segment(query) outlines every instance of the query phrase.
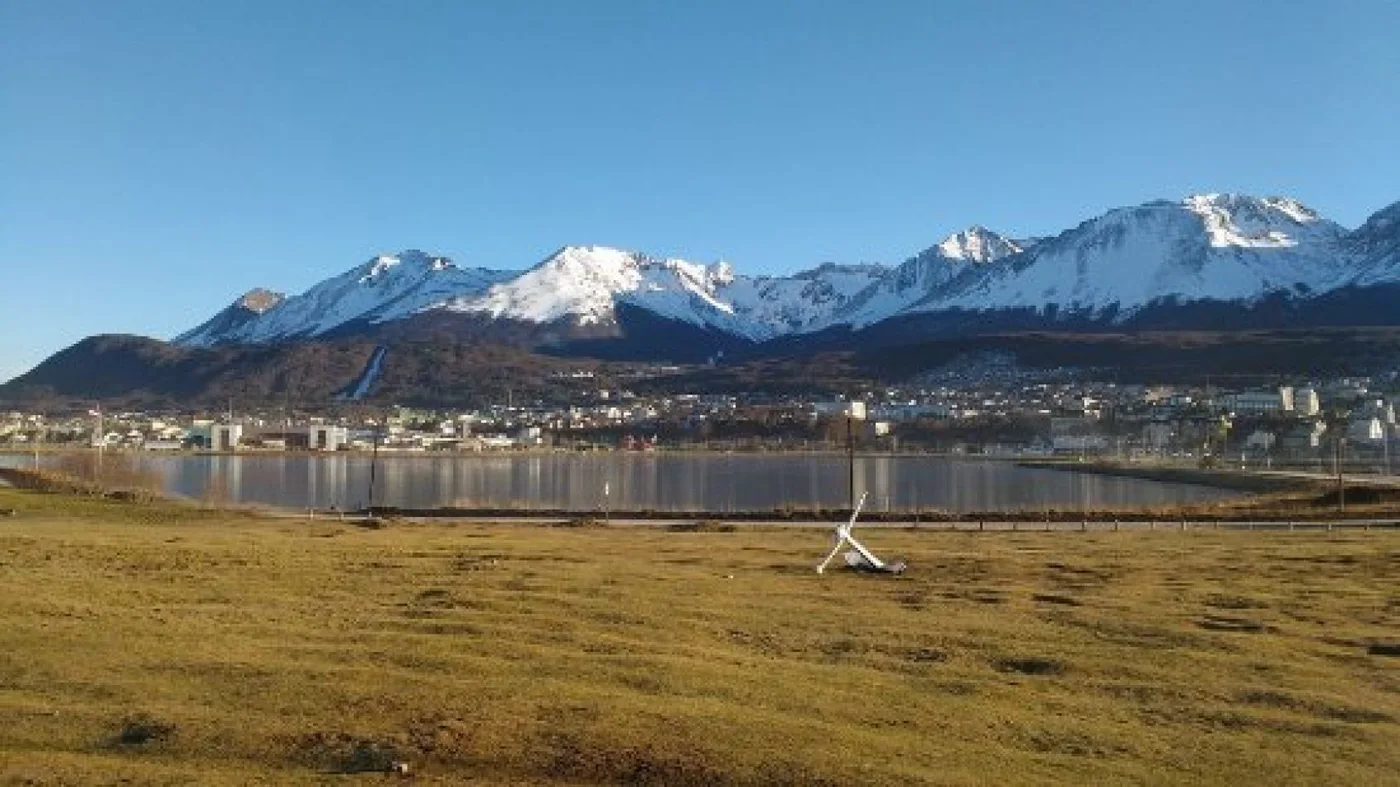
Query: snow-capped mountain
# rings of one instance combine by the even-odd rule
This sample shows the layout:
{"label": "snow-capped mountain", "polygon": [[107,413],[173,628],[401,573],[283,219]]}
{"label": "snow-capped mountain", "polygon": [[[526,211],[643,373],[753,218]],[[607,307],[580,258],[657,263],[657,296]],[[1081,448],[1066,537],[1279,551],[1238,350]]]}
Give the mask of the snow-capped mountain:
{"label": "snow-capped mountain", "polygon": [[193,346],[246,343],[255,344],[319,336],[354,322],[379,323],[401,319],[447,298],[484,290],[512,273],[476,268],[458,268],[449,259],[409,249],[397,255],[382,255],[316,285],[300,295],[263,301],[270,304],[250,317],[232,324],[216,318],[174,339],[178,343]]}
{"label": "snow-capped mountain", "polygon": [[1248,301],[1278,292],[1304,296],[1336,288],[1355,272],[1343,242],[1347,231],[1293,199],[1208,194],[1114,210],[967,276],[958,276],[903,311],[907,313],[1025,309],[1105,316],[1120,320],[1145,306],[1166,301]]}
{"label": "snow-capped mountain", "polygon": [[[1204,312],[1185,310],[1181,319],[1160,319],[1163,311],[1208,304],[1215,315],[1245,314],[1260,304],[1281,302],[1290,315],[1302,315],[1299,304],[1317,304],[1334,323],[1350,304],[1388,304],[1383,288],[1400,286],[1400,202],[1380,211],[1351,232],[1292,198],[1205,194],[1115,209],[1054,236],[1018,240],[976,225],[954,234],[897,266],[827,264],[788,276],[747,276],[725,262],[705,264],[606,247],[570,245],[522,272],[458,268],[445,258],[414,251],[378,257],[288,299],[267,291],[251,293],[176,341],[189,345],[266,343],[373,329],[378,326],[427,320],[450,335],[466,320],[474,337],[497,337],[495,325],[512,326],[516,342],[562,344],[585,338],[596,341],[683,328],[669,343],[723,341],[751,345],[780,338],[880,330],[886,338],[920,339],[938,320],[943,332],[1047,328],[1073,320],[1077,327],[1135,326],[1150,314],[1152,325],[1185,325]],[[1391,317],[1357,314],[1345,318],[1373,322]],[[1281,319],[1276,311],[1240,324]]]}
{"label": "snow-capped mountain", "polygon": [[544,323],[568,319],[579,325],[607,323],[615,319],[617,306],[623,302],[665,318],[758,341],[821,324],[854,294],[878,278],[885,270],[877,266],[845,266],[828,264],[787,277],[752,277],[736,275],[729,263],[701,264],[678,259],[655,259],[639,253],[604,247],[566,247],[516,278],[493,286],[484,293],[453,298],[439,307],[449,311],[488,314],[493,317]]}
{"label": "snow-capped mountain", "polygon": [[800,333],[826,326],[854,297],[888,274],[888,268],[875,264],[847,264],[825,263],[816,268],[789,276],[734,277],[720,292],[720,296],[731,304],[736,315],[745,318],[754,326],[748,334],[753,337],[765,339],[792,333]]}
{"label": "snow-capped mountain", "polygon": [[377,258],[251,315],[238,310],[239,320],[221,314],[175,340],[193,346],[270,342],[319,336],[351,326],[371,326],[418,316],[464,315],[529,324],[600,328],[615,324],[619,306],[626,304],[661,318],[755,342],[825,324],[836,310],[886,272],[881,266],[828,264],[787,277],[736,275],[728,263],[701,264],[679,259],[657,259],[637,252],[604,247],[566,247],[522,273],[457,268],[445,259],[413,251]]}
{"label": "snow-capped mountain", "polygon": [[450,312],[471,313],[534,323],[552,323],[563,319],[584,327],[612,322],[619,300],[632,301],[666,317],[707,325],[721,324],[729,332],[741,332],[743,327],[733,316],[732,308],[714,297],[715,288],[729,280],[731,273],[726,263],[707,266],[676,259],[653,259],[639,253],[604,247],[565,247],[520,275],[497,284],[480,293],[460,294],[434,307]]}
{"label": "snow-capped mountain", "polygon": [[832,322],[860,328],[899,313],[918,303],[959,277],[1022,252],[1022,246],[986,228],[976,225],[949,236],[936,245],[909,259],[854,296],[832,316]]}

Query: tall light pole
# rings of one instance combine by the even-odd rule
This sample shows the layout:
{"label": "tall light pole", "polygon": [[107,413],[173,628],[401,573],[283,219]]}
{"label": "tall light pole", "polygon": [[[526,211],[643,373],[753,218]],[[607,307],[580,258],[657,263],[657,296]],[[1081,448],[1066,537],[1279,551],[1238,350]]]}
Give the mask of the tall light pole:
{"label": "tall light pole", "polygon": [[105,433],[101,403],[99,402],[95,410],[96,422],[94,438],[97,447],[96,462],[94,474],[94,481],[100,485],[101,481],[102,465],[105,448]]}
{"label": "tall light pole", "polygon": [[1381,421],[1382,431],[1382,440],[1384,460],[1385,476],[1391,476],[1391,465],[1389,444],[1390,438],[1389,434],[1390,430],[1390,425],[1383,417]]}
{"label": "tall light pole", "polygon": [[848,501],[850,510],[854,512],[856,503],[856,494],[854,454],[854,439],[853,432],[854,408],[853,404],[848,409],[846,420],[847,428],[848,479]]}
{"label": "tall light pole", "polygon": [[1344,437],[1338,436],[1334,442],[1334,465],[1336,472],[1339,512],[1345,512],[1345,490],[1342,465]]}
{"label": "tall light pole", "polygon": [[369,478],[368,503],[368,516],[372,517],[374,510],[377,465],[377,454],[381,437],[380,426],[376,424],[372,446],[372,454]]}

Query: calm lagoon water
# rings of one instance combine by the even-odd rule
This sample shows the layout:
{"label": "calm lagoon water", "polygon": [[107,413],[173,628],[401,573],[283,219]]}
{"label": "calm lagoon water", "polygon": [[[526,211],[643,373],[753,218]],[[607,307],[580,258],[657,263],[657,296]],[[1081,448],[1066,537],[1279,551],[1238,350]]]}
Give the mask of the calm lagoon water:
{"label": "calm lagoon water", "polygon": [[[770,510],[784,505],[834,507],[845,506],[849,481],[846,458],[832,455],[643,454],[596,454],[379,456],[376,474],[375,505],[417,508],[440,506],[549,508],[588,511],[608,507],[615,510]],[[869,493],[868,509],[922,509],[962,511],[1165,505],[1227,499],[1237,493],[1200,486],[1019,467],[1008,462],[921,456],[881,456],[856,458],[856,491]],[[269,455],[219,456],[137,454],[133,460],[159,476],[167,492],[201,500],[213,490],[228,501],[294,508],[357,508],[367,503],[371,462],[369,456]],[[7,455],[0,463],[24,465],[32,459]]]}

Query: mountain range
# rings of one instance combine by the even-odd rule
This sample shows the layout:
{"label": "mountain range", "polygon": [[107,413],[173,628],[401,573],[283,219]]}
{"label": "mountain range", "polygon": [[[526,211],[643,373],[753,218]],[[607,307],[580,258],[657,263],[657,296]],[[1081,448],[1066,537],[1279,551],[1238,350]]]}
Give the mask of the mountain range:
{"label": "mountain range", "polygon": [[[412,250],[380,256],[289,298],[261,288],[246,294],[203,324],[177,337],[175,343],[195,347],[274,343],[322,337],[408,335],[427,324],[436,335],[509,331],[516,341],[561,352],[608,355],[608,346],[629,348],[622,356],[685,361],[777,340],[823,342],[855,333],[903,341],[1016,327],[1026,329],[1159,327],[1215,328],[1265,310],[1242,327],[1285,327],[1296,324],[1393,324],[1400,316],[1387,298],[1400,283],[1400,202],[1381,210],[1356,230],[1348,230],[1292,198],[1207,194],[1111,210],[1052,237],[1020,239],[972,225],[895,266],[827,264],[786,276],[745,276],[726,262],[705,264],[604,247],[570,245],[524,271],[459,267],[446,258]],[[1380,308],[1327,317],[1325,305],[1381,288]]]}
{"label": "mountain range", "polygon": [[[566,395],[570,359],[590,359],[592,373],[634,376],[632,369],[596,365],[612,361],[710,362],[739,387],[759,380],[775,388],[813,382],[843,363],[840,379],[896,380],[951,353],[992,349],[1055,365],[1156,369],[1157,376],[1179,376],[1208,363],[1216,374],[1247,366],[1252,373],[1312,374],[1322,364],[1341,372],[1400,362],[1393,327],[1400,325],[1400,202],[1378,211],[1355,229],[1347,229],[1292,198],[1205,194],[1114,209],[1050,237],[1015,237],[975,225],[947,237],[896,265],[827,263],[789,275],[747,275],[724,261],[706,264],[596,246],[568,246],[523,271],[461,267],[445,257],[412,250],[377,256],[294,296],[256,288],[171,342],[135,337],[92,336],[0,388],[0,400],[95,397],[178,403],[229,394],[312,400],[378,394],[440,403],[493,396],[530,377],[540,390]],[[1189,349],[1211,333],[1209,356]],[[1258,363],[1237,363],[1253,346]],[[1157,346],[1150,364],[1139,350]]]}

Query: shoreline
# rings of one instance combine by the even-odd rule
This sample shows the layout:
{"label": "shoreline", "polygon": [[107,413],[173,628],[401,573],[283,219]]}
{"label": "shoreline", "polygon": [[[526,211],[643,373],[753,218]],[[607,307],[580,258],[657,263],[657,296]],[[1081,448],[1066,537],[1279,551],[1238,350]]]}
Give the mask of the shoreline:
{"label": "shoreline", "polygon": [[1165,465],[1127,464],[1103,461],[1081,462],[1074,460],[1023,460],[1016,463],[1023,468],[1083,473],[1102,476],[1130,478],[1168,483],[1179,483],[1253,494],[1314,491],[1325,484],[1321,481],[1298,476],[1266,475],[1258,471],[1198,468]]}
{"label": "shoreline", "polygon": [[[664,448],[648,451],[628,450],[616,448],[582,450],[565,448],[514,448],[473,451],[397,449],[381,447],[377,452],[379,457],[432,459],[525,456],[582,456],[613,455],[631,457],[716,455],[834,457],[845,458],[849,455],[844,449],[780,449]],[[103,449],[108,454],[160,457],[288,457],[311,458],[370,457],[377,453],[368,449],[355,449],[331,451],[273,449],[248,449],[236,451],[177,450],[154,451],[125,447]],[[1019,462],[1042,456],[1038,454],[998,454],[939,452],[856,451],[855,458],[926,459],[931,458],[976,461]],[[0,447],[0,456],[20,456],[100,453],[99,449],[87,446],[63,447],[41,447],[37,452],[32,448]]]}

